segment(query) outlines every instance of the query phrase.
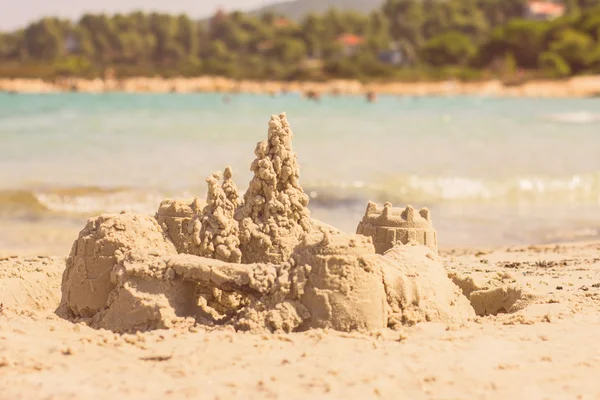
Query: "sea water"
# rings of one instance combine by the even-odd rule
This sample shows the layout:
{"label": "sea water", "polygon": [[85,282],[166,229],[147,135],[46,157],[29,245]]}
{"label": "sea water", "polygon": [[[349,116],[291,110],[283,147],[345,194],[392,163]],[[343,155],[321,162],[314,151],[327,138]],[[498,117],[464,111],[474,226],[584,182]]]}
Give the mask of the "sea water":
{"label": "sea water", "polygon": [[429,97],[381,96],[376,103],[368,104],[363,97],[325,97],[315,103],[293,93],[279,96],[233,95],[228,102],[219,94],[0,94],[0,253],[36,252],[65,254],[87,219],[102,212],[131,211],[154,214],[162,197],[205,197],[207,175],[232,165],[237,186],[243,191],[251,178],[250,166],[257,141],[266,140],[269,116],[286,110],[294,135],[293,145],[301,168],[300,182],[309,196],[312,216],[353,233],[369,201],[430,208],[441,247],[532,244],[597,238],[600,234],[600,99],[526,99],[471,97]]}

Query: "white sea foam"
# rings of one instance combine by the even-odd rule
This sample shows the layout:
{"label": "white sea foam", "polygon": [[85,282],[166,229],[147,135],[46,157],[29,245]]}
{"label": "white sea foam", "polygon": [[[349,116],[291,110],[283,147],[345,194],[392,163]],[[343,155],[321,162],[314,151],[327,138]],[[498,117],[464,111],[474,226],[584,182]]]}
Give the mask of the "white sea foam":
{"label": "white sea foam", "polygon": [[593,123],[600,122],[600,113],[595,113],[587,111],[578,111],[574,112],[569,112],[552,114],[545,117],[548,119],[557,122],[567,123],[574,124],[588,124]]}

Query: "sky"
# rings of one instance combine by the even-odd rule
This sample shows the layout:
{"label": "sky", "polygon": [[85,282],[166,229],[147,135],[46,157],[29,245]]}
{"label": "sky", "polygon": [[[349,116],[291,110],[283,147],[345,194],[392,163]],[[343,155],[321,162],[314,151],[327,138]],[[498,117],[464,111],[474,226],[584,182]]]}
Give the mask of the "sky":
{"label": "sky", "polygon": [[76,20],[83,14],[87,12],[97,13],[101,12],[112,13],[138,10],[149,11],[159,11],[171,13],[186,13],[192,17],[199,18],[210,15],[220,7],[226,10],[247,10],[275,2],[270,0],[163,0],[36,0],[0,0],[0,31],[8,31],[23,27],[32,21],[45,16],[56,16]]}

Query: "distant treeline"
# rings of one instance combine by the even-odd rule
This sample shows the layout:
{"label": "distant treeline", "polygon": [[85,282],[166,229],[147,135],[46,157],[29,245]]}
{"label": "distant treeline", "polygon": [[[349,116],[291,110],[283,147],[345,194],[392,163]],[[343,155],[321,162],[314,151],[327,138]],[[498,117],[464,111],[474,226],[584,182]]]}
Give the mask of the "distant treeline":
{"label": "distant treeline", "polygon": [[137,12],[125,15],[85,15],[76,23],[55,18],[43,18],[18,31],[0,34],[0,76],[53,78],[59,76],[98,77],[111,68],[119,77],[156,75],[173,76],[219,75],[237,79],[318,80],[335,78],[378,79],[480,79],[495,76],[507,79],[517,79],[521,76],[561,77],[590,72],[600,72],[600,0],[572,0],[566,2],[564,16],[550,20],[533,20],[527,18],[528,4],[527,0],[387,0],[382,9],[368,15],[332,10],[323,15],[309,15],[298,23],[270,13],[256,18],[240,12],[218,13],[208,21],[195,21],[184,15],[177,16]]}

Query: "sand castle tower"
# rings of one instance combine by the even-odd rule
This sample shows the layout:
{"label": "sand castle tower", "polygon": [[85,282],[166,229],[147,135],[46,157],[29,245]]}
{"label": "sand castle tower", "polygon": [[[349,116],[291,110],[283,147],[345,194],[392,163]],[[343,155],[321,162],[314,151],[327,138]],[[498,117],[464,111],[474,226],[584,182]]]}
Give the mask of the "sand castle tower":
{"label": "sand castle tower", "polygon": [[364,216],[357,229],[357,234],[372,237],[377,254],[383,254],[388,250],[398,243],[406,244],[411,243],[415,243],[427,246],[434,250],[437,250],[437,234],[433,227],[429,210],[425,207],[417,212],[413,207],[409,205],[405,209],[392,207],[391,203],[385,203],[383,208],[378,208],[374,202],[369,202]]}
{"label": "sand castle tower", "polygon": [[234,182],[232,178],[233,174],[232,173],[232,168],[229,166],[227,166],[224,171],[223,178],[222,188],[225,193],[227,199],[231,204],[234,208],[234,210],[241,205],[241,203],[238,192],[237,187]]}
{"label": "sand castle tower", "polygon": [[237,205],[238,194],[232,179],[231,167],[226,167],[223,184],[219,185],[219,181],[221,177],[218,173],[212,175],[206,180],[208,184],[207,204],[204,208],[200,217],[195,221],[193,241],[200,247],[200,256],[211,258],[223,261],[239,263],[241,260],[240,241],[238,237],[238,222],[233,218]]}
{"label": "sand castle tower", "polygon": [[235,217],[240,223],[240,237],[244,263],[257,262],[281,262],[288,258],[293,246],[301,235],[309,231],[311,227],[310,214],[307,207],[309,199],[299,184],[299,168],[297,162],[297,157],[292,148],[293,135],[285,113],[271,116],[269,124],[268,139],[257,144],[255,151],[256,158],[250,168],[254,175],[244,196],[243,204],[236,212]]}

